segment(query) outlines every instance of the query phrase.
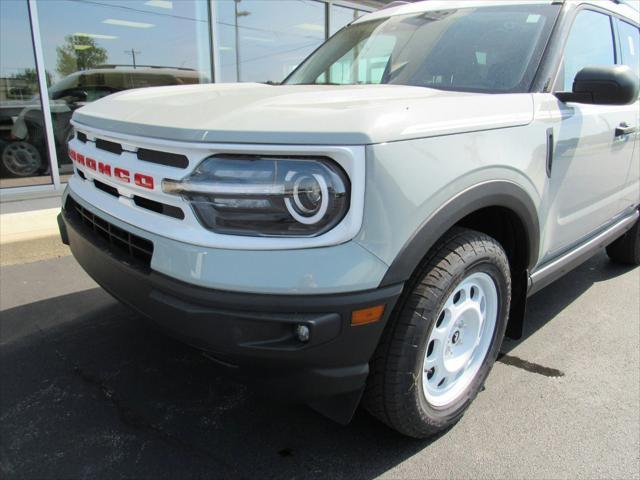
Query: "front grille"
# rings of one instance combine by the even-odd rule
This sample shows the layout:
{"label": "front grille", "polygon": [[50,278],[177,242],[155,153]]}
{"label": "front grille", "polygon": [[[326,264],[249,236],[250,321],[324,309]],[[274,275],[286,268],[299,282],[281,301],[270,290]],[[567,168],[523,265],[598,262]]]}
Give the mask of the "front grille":
{"label": "front grille", "polygon": [[[138,207],[180,220],[184,220],[185,214],[181,208],[163,203],[143,197],[133,195],[133,203]],[[119,190],[115,187],[111,186],[96,179],[91,180],[95,188],[96,188],[112,196],[117,198],[121,196]],[[79,169],[77,169],[78,174],[83,180],[87,180],[85,174]]]}
{"label": "front grille", "polygon": [[[143,148],[138,148],[134,152],[139,160],[146,162],[183,169],[189,167],[189,158],[185,155],[162,151]],[[78,131],[75,138],[84,143],[93,142],[96,148],[113,153],[120,156],[124,151],[133,152],[130,150],[125,150],[121,143],[111,141],[100,138],[96,138],[90,141],[85,133]]]}
{"label": "front grille", "polygon": [[129,260],[150,269],[150,264],[153,253],[153,242],[128,232],[106,221],[80,205],[69,195],[65,205],[65,215],[79,227],[81,227],[85,237],[92,239],[97,245],[119,256],[125,256]]}

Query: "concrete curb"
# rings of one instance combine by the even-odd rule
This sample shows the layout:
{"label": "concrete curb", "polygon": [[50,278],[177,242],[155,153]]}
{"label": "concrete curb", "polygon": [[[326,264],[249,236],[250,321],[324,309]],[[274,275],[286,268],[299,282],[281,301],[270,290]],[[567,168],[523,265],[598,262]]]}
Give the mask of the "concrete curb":
{"label": "concrete curb", "polygon": [[7,213],[0,215],[0,265],[5,266],[26,263],[69,255],[69,248],[61,242],[56,218],[61,208],[50,208],[23,212]]}
{"label": "concrete curb", "polygon": [[32,211],[0,214],[0,245],[18,242],[30,241],[41,238],[52,237],[58,235],[58,229],[56,217],[60,211],[59,207]]}

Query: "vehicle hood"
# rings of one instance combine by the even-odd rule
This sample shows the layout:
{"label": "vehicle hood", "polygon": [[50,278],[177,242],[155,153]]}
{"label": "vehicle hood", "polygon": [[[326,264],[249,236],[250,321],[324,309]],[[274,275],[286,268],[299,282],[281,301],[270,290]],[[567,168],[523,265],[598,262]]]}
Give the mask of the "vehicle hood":
{"label": "vehicle hood", "polygon": [[276,86],[252,83],[211,84],[147,88],[120,92],[91,103],[75,112],[72,118],[78,127],[83,125],[116,133],[192,142],[360,145],[523,125],[533,120],[533,102],[530,94],[497,95],[451,92],[419,87],[388,85],[331,86],[325,85],[288,85]]}

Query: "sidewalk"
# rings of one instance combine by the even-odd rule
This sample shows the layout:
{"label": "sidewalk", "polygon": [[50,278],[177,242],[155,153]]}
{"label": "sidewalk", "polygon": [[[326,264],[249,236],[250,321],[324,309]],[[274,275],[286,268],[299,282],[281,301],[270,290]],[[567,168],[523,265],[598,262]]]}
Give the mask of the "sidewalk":
{"label": "sidewalk", "polygon": [[19,208],[12,202],[3,202],[0,217],[0,265],[4,266],[30,262],[69,255],[69,249],[60,240],[56,217],[60,211],[59,198],[54,198],[32,203],[33,210],[24,210],[26,202],[20,202]]}

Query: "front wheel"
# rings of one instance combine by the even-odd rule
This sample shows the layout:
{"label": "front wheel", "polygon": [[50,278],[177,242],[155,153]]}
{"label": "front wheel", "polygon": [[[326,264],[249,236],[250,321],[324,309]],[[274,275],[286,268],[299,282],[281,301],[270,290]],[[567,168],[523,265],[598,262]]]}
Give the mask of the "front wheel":
{"label": "front wheel", "polygon": [[509,263],[503,248],[496,240],[480,232],[455,227],[442,238],[422,263],[410,281],[387,327],[373,360],[364,400],[365,407],[375,416],[394,429],[408,436],[423,438],[438,434],[456,423],[482,387],[498,354],[507,323],[511,288]]}

